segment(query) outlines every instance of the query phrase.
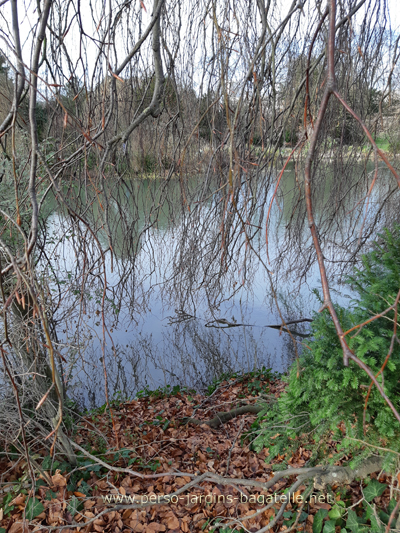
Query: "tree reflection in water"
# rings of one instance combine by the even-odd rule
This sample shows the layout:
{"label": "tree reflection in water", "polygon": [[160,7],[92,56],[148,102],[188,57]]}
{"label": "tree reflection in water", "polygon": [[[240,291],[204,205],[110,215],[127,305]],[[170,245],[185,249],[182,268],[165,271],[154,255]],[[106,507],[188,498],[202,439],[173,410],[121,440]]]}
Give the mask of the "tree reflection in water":
{"label": "tree reflection in water", "polygon": [[[47,242],[54,242],[54,248],[43,263],[43,271],[50,281],[51,292],[60,296],[51,300],[54,331],[58,336],[59,348],[69,362],[63,368],[64,380],[81,402],[95,406],[105,402],[105,377],[110,396],[119,390],[126,397],[147,386],[153,388],[167,384],[181,384],[200,389],[224,372],[253,369],[263,365],[284,371],[295,355],[294,343],[300,349],[303,338],[263,327],[281,322],[275,303],[286,320],[308,317],[321,305],[310,289],[320,286],[304,210],[297,204],[304,191],[296,181],[296,172],[292,168],[277,196],[282,209],[274,211],[270,219],[268,253],[271,263],[267,264],[266,242],[261,230],[264,206],[270,195],[270,178],[253,180],[251,192],[244,183],[236,196],[236,206],[243,219],[246,213],[249,228],[246,235],[235,211],[227,212],[217,178],[203,181],[198,178],[187,179],[185,200],[190,209],[182,207],[182,193],[179,181],[147,180],[116,181],[106,189],[106,208],[102,211],[96,203],[91,204],[82,188],[83,201],[74,208],[84,211],[95,231],[96,238],[80,223],[75,220],[71,231],[71,217],[49,200],[49,217],[45,226]],[[324,230],[326,260],[332,276],[341,277],[359,252],[365,248],[365,240],[359,240],[355,221],[363,216],[361,206],[349,212],[355,190],[365,187],[370,178],[362,166],[346,179],[352,193],[338,204],[333,201],[341,193],[337,186],[335,164],[321,170],[323,188],[315,198],[315,211]],[[384,224],[396,208],[397,197],[383,179],[374,189],[369,210],[371,227]],[[331,217],[339,208],[341,226],[331,224]],[[294,333],[308,331],[303,323],[289,328]],[[342,287],[337,285],[337,299],[347,303]]]}

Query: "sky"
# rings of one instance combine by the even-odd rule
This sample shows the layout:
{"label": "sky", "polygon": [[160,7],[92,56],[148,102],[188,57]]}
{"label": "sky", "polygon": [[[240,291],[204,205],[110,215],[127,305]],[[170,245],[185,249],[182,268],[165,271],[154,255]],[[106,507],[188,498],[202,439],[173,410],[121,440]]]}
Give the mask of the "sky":
{"label": "sky", "polygon": [[[78,61],[79,55],[78,37],[76,19],[74,19],[68,32],[65,36],[64,43],[74,63],[76,63],[78,76],[82,77],[85,68],[88,73],[93,69],[98,50],[94,40],[88,43],[85,61]],[[36,0],[18,0],[18,4],[24,61],[26,65],[30,65],[30,57],[32,50],[33,25],[36,19]],[[101,38],[101,28],[107,19],[102,12],[103,6],[108,7],[108,2],[101,0],[81,0],[82,23],[86,33],[95,39]],[[0,7],[0,48],[8,57],[12,57],[11,46],[11,3],[8,1]],[[131,3],[142,18],[142,28],[146,27],[152,12],[152,0],[135,0]],[[400,13],[399,0],[386,0],[388,5],[392,29],[399,31],[400,19]],[[310,0],[304,5],[304,21],[315,11],[315,4],[318,0]],[[114,67],[119,61],[114,59],[110,49],[110,58],[103,57],[101,62],[104,74],[108,69],[107,61]],[[278,0],[280,10],[282,14],[288,13],[292,0]],[[95,8],[95,19],[98,26],[93,23],[90,6],[92,3]],[[118,52],[121,58],[124,52],[122,45],[117,43]],[[188,22],[187,17],[182,26],[183,35],[185,32],[185,26]],[[67,80],[58,78],[57,83],[64,84]],[[125,41],[126,35],[120,37],[120,43]],[[127,26],[132,33],[136,30],[132,27]],[[184,7],[189,3],[183,2]],[[149,46],[149,39],[145,46]],[[183,18],[189,16],[184,14]],[[59,0],[60,5],[64,4]],[[370,4],[367,0],[366,5]]]}

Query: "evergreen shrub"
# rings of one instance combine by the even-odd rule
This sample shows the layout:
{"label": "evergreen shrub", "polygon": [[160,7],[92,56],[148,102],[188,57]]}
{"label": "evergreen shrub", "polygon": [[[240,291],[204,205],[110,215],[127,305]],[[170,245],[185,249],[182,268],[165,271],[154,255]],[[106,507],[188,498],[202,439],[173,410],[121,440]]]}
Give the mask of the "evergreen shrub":
{"label": "evergreen shrub", "polygon": [[[316,314],[312,326],[312,340],[304,350],[300,360],[301,373],[298,378],[296,362],[289,370],[287,390],[269,412],[260,413],[258,425],[259,433],[252,445],[257,451],[268,446],[271,459],[298,446],[301,440],[314,441],[318,448],[325,437],[340,440],[347,451],[359,447],[355,441],[344,439],[344,435],[365,441],[371,444],[400,451],[400,425],[375,386],[371,390],[365,414],[365,429],[363,422],[364,407],[371,380],[352,360],[347,368],[343,366],[343,352],[331,318],[327,310]],[[335,306],[344,332],[384,311],[394,303],[400,288],[400,226],[395,225],[391,232],[386,229],[373,244],[371,251],[363,256],[361,264],[346,281],[357,296],[347,308]],[[393,339],[395,313],[392,309],[382,317],[374,320],[348,334],[346,338],[350,348],[377,375],[385,360],[393,343],[392,353],[383,372],[376,378],[398,411],[400,411],[400,348],[398,338]],[[364,455],[377,450],[366,448]]]}

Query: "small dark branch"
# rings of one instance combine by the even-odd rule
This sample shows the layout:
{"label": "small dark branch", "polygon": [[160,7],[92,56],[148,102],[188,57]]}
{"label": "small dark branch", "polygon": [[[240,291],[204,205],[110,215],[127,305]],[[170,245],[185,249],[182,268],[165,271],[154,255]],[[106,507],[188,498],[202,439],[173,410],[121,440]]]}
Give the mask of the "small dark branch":
{"label": "small dark branch", "polygon": [[240,415],[249,413],[253,414],[257,414],[263,410],[266,406],[254,405],[246,405],[241,407],[233,409],[227,412],[218,412],[215,417],[209,420],[202,420],[194,418],[184,418],[183,420],[184,424],[192,423],[198,425],[205,424],[214,429],[218,428],[221,425]]}
{"label": "small dark branch", "polygon": [[[400,505],[400,499],[399,499],[389,518],[388,523],[385,529],[385,533],[389,533],[391,528],[391,524],[396,514],[399,509]],[[395,526],[397,531],[397,523]]]}
{"label": "small dark branch", "polygon": [[0,133],[2,133],[10,126],[17,111],[20,103],[25,84],[25,72],[22,57],[22,52],[20,38],[20,26],[18,18],[17,0],[11,0],[12,23],[15,51],[17,59],[17,67],[15,75],[16,83],[16,89],[14,93],[14,97],[11,110],[10,111],[0,126]]}
{"label": "small dark branch", "polygon": [[382,397],[386,402],[392,411],[397,420],[400,422],[400,415],[389,398],[388,398],[383,389],[377,380],[370,368],[358,358],[355,356],[351,350],[349,350],[349,358],[355,362],[358,366],[364,370],[371,379],[377,388]]}
{"label": "small dark branch", "polygon": [[304,128],[307,133],[307,111],[310,118],[311,125],[313,128],[313,123],[310,106],[309,104],[310,102],[309,81],[310,67],[312,51],[317,37],[322,27],[324,21],[329,12],[329,8],[327,8],[324,14],[319,23],[312,39],[309,51],[307,60],[306,77],[306,96],[304,108]]}
{"label": "small dark branch", "polygon": [[234,448],[236,444],[238,438],[241,434],[243,430],[245,422],[245,419],[242,419],[239,430],[238,431],[235,437],[229,450],[227,461],[226,460],[226,465],[225,476],[228,475],[232,451]]}
{"label": "small dark branch", "polygon": [[[397,331],[398,309],[398,305],[400,297],[400,291],[399,289],[395,302],[391,308],[394,308],[395,313],[394,318],[394,327],[391,342],[388,353],[383,364],[381,368],[375,377],[378,377],[382,373],[386,366],[392,354],[394,347],[395,340],[397,339]],[[363,414],[363,418],[364,436],[366,433],[366,413],[368,401],[372,388],[373,382],[371,381],[365,401],[364,409]]]}

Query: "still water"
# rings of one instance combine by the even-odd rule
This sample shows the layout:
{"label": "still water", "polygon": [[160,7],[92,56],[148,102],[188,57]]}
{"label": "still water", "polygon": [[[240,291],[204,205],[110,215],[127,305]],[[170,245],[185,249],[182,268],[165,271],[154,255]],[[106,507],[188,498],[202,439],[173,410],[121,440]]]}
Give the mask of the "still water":
{"label": "still water", "polygon": [[[284,372],[295,357],[295,343],[300,353],[309,323],[292,326],[293,340],[288,334],[266,326],[280,324],[277,302],[285,321],[310,318],[321,305],[316,292],[322,293],[305,215],[302,189],[296,168],[292,167],[284,176],[269,215],[268,255],[265,232],[267,212],[273,198],[276,176],[258,178],[238,184],[235,199],[227,202],[217,179],[192,178],[183,185],[180,180],[121,180],[99,186],[71,183],[64,188],[80,198],[73,206],[90,224],[91,230],[77,219],[71,217],[53,199],[48,201],[47,232],[48,260],[43,269],[53,296],[53,312],[58,349],[67,362],[62,365],[63,379],[69,395],[88,408],[104,404],[106,386],[110,397],[129,397],[145,387],[152,389],[168,384],[202,389],[223,373],[235,371],[248,371],[264,366]],[[392,187],[385,173],[371,195],[367,212],[363,203],[356,204],[360,176],[364,171],[360,168],[357,178],[347,177],[346,188],[338,180],[333,165],[322,179],[313,205],[322,235],[323,248],[334,289],[333,298],[342,305],[348,305],[351,291],[340,283],[344,261],[353,261],[365,246],[358,238],[378,216],[381,227],[392,215],[393,204],[388,203],[382,210],[381,196],[388,196]],[[370,181],[370,175],[365,173],[365,183]]]}

